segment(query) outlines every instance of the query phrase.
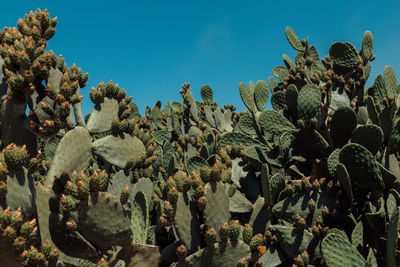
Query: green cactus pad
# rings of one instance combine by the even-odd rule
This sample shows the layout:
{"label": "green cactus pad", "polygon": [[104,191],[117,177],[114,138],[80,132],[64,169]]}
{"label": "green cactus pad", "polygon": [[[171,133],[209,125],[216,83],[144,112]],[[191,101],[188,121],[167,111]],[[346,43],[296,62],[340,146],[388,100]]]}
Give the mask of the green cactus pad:
{"label": "green cactus pad", "polygon": [[[69,234],[66,232],[68,237],[66,238],[56,231],[61,231],[65,230],[65,224],[54,232],[54,228],[50,227],[50,216],[53,220],[59,216],[55,214],[51,215],[50,207],[49,202],[50,199],[56,197],[55,193],[50,188],[38,184],[36,187],[36,193],[37,221],[40,231],[40,238],[42,242],[49,240],[51,244],[55,246],[55,242],[58,246],[59,260],[70,263],[75,263],[77,258],[71,257],[64,253],[64,250],[67,254],[69,250],[73,254],[69,254],[71,255],[79,256],[87,258],[97,258],[96,252],[90,244],[86,241],[82,242],[85,238],[78,239],[79,235]],[[77,238],[74,242],[73,235]],[[77,254],[81,252],[85,253]],[[54,226],[57,227],[57,224]]]}
{"label": "green cactus pad", "polygon": [[371,153],[367,149],[360,145],[354,143],[350,143],[342,148],[339,155],[339,161],[345,165],[348,172],[350,176],[351,181],[361,187],[365,187],[382,191],[384,186],[382,176],[377,163],[375,159]]}
{"label": "green cactus pad", "polygon": [[238,190],[236,190],[233,196],[229,198],[229,211],[233,213],[248,213],[252,211],[252,203]]}
{"label": "green cactus pad", "polygon": [[350,241],[347,235],[344,231],[337,228],[332,228],[328,231],[327,235],[330,234],[336,234],[340,236],[342,237],[340,238],[342,238],[350,242]]}
{"label": "green cactus pad", "polygon": [[192,93],[191,90],[188,90],[186,93],[188,100],[190,104],[190,113],[195,122],[198,122],[198,111],[197,106]]}
{"label": "green cactus pad", "polygon": [[132,236],[133,240],[138,243],[145,244],[147,240],[147,233],[149,225],[149,210],[145,194],[141,190],[135,194],[134,200],[132,204],[131,211],[131,222]]}
{"label": "green cactus pad", "polygon": [[297,87],[293,84],[291,84],[287,87],[285,96],[286,98],[286,104],[287,108],[293,119],[297,119],[297,106],[298,92]]}
{"label": "green cactus pad", "polygon": [[201,88],[201,96],[204,102],[213,102],[213,92],[210,86],[208,85],[203,85]]}
{"label": "green cactus pad", "polygon": [[254,101],[254,97],[249,90],[245,84],[241,82],[239,86],[240,95],[241,97],[243,102],[249,111],[254,113],[256,110],[255,104]]}
{"label": "green cactus pad", "polygon": [[28,153],[33,156],[36,156],[37,150],[37,140],[36,135],[32,133],[29,129],[29,124],[25,114],[26,110],[26,104],[22,103],[18,104],[8,101],[6,101],[2,106],[2,111],[0,116],[2,120],[2,133],[1,138],[2,146],[6,146],[13,143],[19,146],[26,145]]}
{"label": "green cactus pad", "polygon": [[[327,156],[329,145],[328,143],[319,132],[314,129],[310,129],[306,128],[306,129],[298,131],[295,135],[296,138],[294,142],[294,152],[308,159],[316,159]],[[314,144],[311,147],[310,144]]]}
{"label": "green cactus pad", "polygon": [[321,102],[321,92],[318,86],[312,85],[308,84],[301,88],[301,89],[298,96],[297,103],[297,107],[299,119],[303,119],[304,121],[308,121],[315,116],[320,106]]}
{"label": "green cactus pad", "polygon": [[[322,216],[322,207],[327,206],[329,210],[333,210],[335,207],[335,199],[331,197],[324,193],[320,192],[321,193],[301,194],[296,194],[291,197],[288,197],[280,201],[273,206],[272,211],[275,216],[286,221],[293,222],[294,224],[295,220],[294,218],[296,213],[306,220],[307,225],[311,227],[311,226],[316,224],[317,217]],[[309,211],[307,203],[313,198],[316,207],[314,212],[312,213]]]}
{"label": "green cactus pad", "polygon": [[268,149],[264,147],[260,146],[248,146],[244,151],[244,157],[252,166],[256,171],[260,171],[262,167],[262,162],[265,162],[267,157]]}
{"label": "green cactus pad", "polygon": [[365,265],[365,261],[364,259],[353,245],[347,240],[340,236],[336,234],[332,233],[327,235],[322,242],[321,247],[324,259],[327,265],[333,267],[352,266],[356,267],[360,267]]}
{"label": "green cactus pad", "polygon": [[349,43],[334,42],[331,46],[329,50],[329,55],[331,58],[334,64],[340,66],[340,67],[351,68],[356,66],[358,62],[358,54],[354,47],[354,46]]}
{"label": "green cactus pad", "polygon": [[269,172],[269,168],[267,164],[263,164],[262,166],[260,180],[261,178],[261,184],[262,194],[265,201],[265,203],[267,206],[271,205],[272,201],[271,201],[270,182]]}
{"label": "green cactus pad", "polygon": [[285,30],[286,37],[289,42],[293,48],[299,51],[304,51],[304,48],[297,36],[293,29],[287,26]]}
{"label": "green cactus pad", "polygon": [[373,206],[370,202],[367,202],[367,211],[364,215],[366,220],[366,225],[368,226],[376,232],[379,233],[383,233],[385,229],[384,228],[386,221],[386,215],[383,198],[380,198],[378,203],[378,207]]}
{"label": "green cactus pad", "polygon": [[80,201],[78,208],[78,216],[79,220],[78,229],[83,236],[97,247],[104,249],[107,249],[117,245],[122,246],[129,245],[132,239],[131,238],[132,233],[129,220],[124,211],[119,199],[106,192],[101,192],[97,193],[91,193],[87,200]]}
{"label": "green cactus pad", "polygon": [[268,247],[265,253],[258,259],[258,263],[263,265],[262,266],[274,267],[279,266],[287,260],[287,256],[285,254],[279,246],[271,246],[269,247]]}
{"label": "green cactus pad", "polygon": [[362,56],[365,62],[366,61],[368,60],[372,57],[373,53],[373,37],[371,32],[370,31],[366,31],[363,37],[361,51]]}
{"label": "green cactus pad", "polygon": [[331,102],[329,108],[329,115],[333,115],[334,111],[336,111],[339,107],[346,106],[351,106],[350,99],[346,92],[342,89],[337,86],[338,85],[334,85],[332,86],[331,97]]}
{"label": "green cactus pad", "polygon": [[343,106],[336,110],[332,118],[330,126],[330,131],[333,144],[336,147],[340,147],[347,143],[347,141],[351,138],[353,131],[357,125],[357,117],[353,109],[347,106]]}
{"label": "green cactus pad", "polygon": [[376,125],[372,124],[368,124],[366,125],[362,125],[356,128],[353,133],[351,140],[352,143],[356,143],[361,145],[368,149],[373,155],[377,155],[376,154],[380,148],[383,142],[383,133],[380,127]]}
{"label": "green cactus pad", "polygon": [[209,166],[209,165],[205,159],[199,156],[195,156],[193,157],[188,159],[186,165],[187,172],[191,175],[193,171],[197,173],[198,174],[200,174],[200,168],[203,166]]}
{"label": "green cactus pad", "polygon": [[359,107],[357,113],[357,123],[360,124],[364,125],[367,124],[369,117],[368,111],[366,107],[367,106],[361,106],[363,107]]}
{"label": "green cactus pad", "polygon": [[153,131],[151,134],[155,141],[160,145],[164,145],[165,142],[169,142],[171,138],[171,132],[162,130],[156,130],[158,131]]}
{"label": "green cactus pad", "polygon": [[120,195],[123,188],[128,187],[131,191],[132,187],[131,180],[131,175],[128,171],[120,170],[111,177],[109,184],[108,182],[107,192],[113,195],[118,198]]}
{"label": "green cactus pad", "polygon": [[112,98],[105,97],[103,103],[97,104],[94,107],[87,122],[86,127],[90,133],[100,133],[105,132],[111,129],[111,125],[113,120],[118,117],[118,101]]}
{"label": "green cactus pad", "polygon": [[44,145],[44,151],[43,151],[45,155],[46,159],[51,161],[54,157],[57,149],[58,143],[59,145],[60,138],[53,136],[55,137],[49,137],[51,138],[47,139]]}
{"label": "green cactus pad", "polygon": [[277,66],[273,68],[272,72],[275,77],[280,79],[281,81],[283,80],[280,74],[281,74],[282,70],[283,72],[287,72],[287,70],[286,66]]}
{"label": "green cactus pad", "polygon": [[211,182],[206,184],[204,188],[206,200],[206,203],[204,211],[204,217],[205,223],[208,229],[213,228],[218,232],[220,227],[223,223],[230,221],[229,202],[229,198],[224,187],[223,183],[219,182]]}
{"label": "green cactus pad", "polygon": [[281,91],[276,91],[278,92],[274,92],[271,96],[271,104],[274,110],[278,111],[287,109],[286,102],[286,97],[285,92]]}
{"label": "green cactus pad", "polygon": [[213,111],[211,106],[207,105],[206,106],[205,104],[204,109],[206,120],[212,127],[216,127],[215,119],[214,119],[213,115]]}
{"label": "green cactus pad", "polygon": [[384,69],[384,83],[387,96],[388,97],[394,97],[396,93],[397,89],[397,80],[395,72],[391,66],[387,65]]}
{"label": "green cactus pad", "polygon": [[115,136],[109,135],[103,138],[96,140],[93,144],[93,153],[98,156],[102,158],[106,161],[120,168],[124,168],[129,158],[136,158],[140,155],[145,152],[145,148],[143,144],[137,137],[126,134],[121,135],[123,136]]}
{"label": "green cactus pad", "polygon": [[269,88],[271,93],[275,92],[276,88],[278,88],[278,84],[275,78],[271,76],[268,78],[268,82]]}
{"label": "green cactus pad", "polygon": [[288,55],[284,54],[283,53],[282,57],[285,64],[288,69],[292,68],[295,69],[295,65]]}
{"label": "green cactus pad", "polygon": [[367,96],[366,102],[367,106],[367,108],[370,120],[372,121],[372,123],[379,126],[380,125],[377,108],[376,108],[374,100],[371,96]]}
{"label": "green cactus pad", "polygon": [[59,177],[64,172],[70,174],[74,171],[78,172],[83,170],[87,168],[92,157],[91,151],[92,145],[91,138],[88,131],[82,126],[78,126],[73,129],[67,132],[60,141],[53,159],[53,162],[47,174],[46,180],[44,182],[45,185],[50,186],[52,185],[55,177]]}
{"label": "green cactus pad", "polygon": [[291,133],[296,132],[296,129],[292,123],[283,116],[283,115],[276,111],[272,110],[264,110],[260,115],[259,119],[259,123],[262,129],[266,132],[268,132],[274,135],[281,135],[285,132],[289,132]]}
{"label": "green cactus pad", "polygon": [[396,266],[396,249],[398,240],[399,218],[399,207],[397,207],[394,213],[390,219],[387,235],[386,252],[386,263],[388,267],[392,267]]}
{"label": "green cactus pad", "polygon": [[259,142],[251,138],[246,135],[239,133],[231,132],[230,134],[229,132],[222,135],[222,136],[219,144],[220,148],[225,148],[226,145],[230,145],[234,144],[238,145],[242,144],[244,146],[249,146],[256,145],[263,146],[262,143]]}
{"label": "green cactus pad", "polygon": [[40,237],[42,241],[49,240],[51,243],[52,241],[49,230],[49,217],[51,212],[49,202],[50,198],[52,198],[56,197],[55,193],[51,189],[40,184],[39,183],[36,187],[36,198],[35,200],[37,208],[37,215],[38,223],[40,230]]}
{"label": "green cactus pad", "polygon": [[153,183],[150,178],[140,178],[133,186],[132,191],[130,195],[130,201],[131,203],[134,199],[137,193],[141,191],[142,192],[145,194],[146,198],[146,199],[149,203],[149,206],[151,210],[152,204],[152,198],[154,190]]}
{"label": "green cactus pad", "polygon": [[276,174],[272,175],[269,181],[269,186],[270,194],[269,192],[270,199],[270,203],[271,205],[275,204],[277,200],[280,193],[281,192],[284,190],[286,182],[284,176],[280,173],[274,173]]}
{"label": "green cactus pad", "polygon": [[256,135],[256,132],[254,122],[252,118],[249,114],[245,114],[241,116],[240,116],[238,124],[240,130],[247,134],[252,135]]}
{"label": "green cactus pad", "polygon": [[387,216],[389,220],[395,212],[397,208],[397,202],[396,198],[393,193],[389,193],[388,197],[386,201],[386,206]]}
{"label": "green cactus pad", "polygon": [[313,69],[317,69],[323,71],[325,70],[325,68],[322,64],[318,53],[316,49],[312,44],[308,49],[308,54],[309,52],[311,59],[312,57],[313,65],[310,67]]}
{"label": "green cactus pad", "polygon": [[306,230],[303,231],[291,226],[273,225],[271,230],[277,235],[278,241],[280,246],[287,255],[294,258],[298,255],[304,251],[307,251],[310,256],[312,262],[317,260],[321,258],[320,246],[320,241],[316,238],[314,238],[312,234]]}
{"label": "green cactus pad", "polygon": [[329,175],[333,178],[334,177],[336,177],[336,174],[337,166],[339,162],[339,157],[340,149],[335,149],[329,156],[327,162]]}
{"label": "green cactus pad", "polygon": [[70,260],[70,257],[77,258],[82,258],[91,260],[96,262],[100,258],[96,248],[86,239],[82,235],[79,231],[69,231],[66,226],[66,220],[62,218],[62,216],[54,213],[50,213],[48,220],[49,230],[51,236],[51,240],[57,248],[64,252],[60,255],[63,260]]}
{"label": "green cactus pad", "polygon": [[251,255],[249,246],[241,241],[238,241],[234,243],[229,241],[226,243],[218,243],[213,247],[207,247],[191,255],[184,260],[186,261],[181,261],[176,264],[172,265],[177,267],[190,266],[196,267],[209,266],[236,266],[240,259],[245,258],[245,259],[250,258],[250,254]]}
{"label": "green cactus pad", "polygon": [[[113,257],[109,260],[110,266],[132,266],[151,267],[156,266],[159,264],[161,256],[159,247],[150,245],[140,244],[133,243],[133,244],[123,248],[117,253],[115,253]],[[119,261],[125,262],[123,263]]]}
{"label": "green cactus pad", "polygon": [[344,190],[349,200],[352,202],[354,201],[354,198],[351,185],[350,177],[345,166],[341,163],[340,163],[337,165],[336,176],[339,181],[340,185]]}
{"label": "green cactus pad", "polygon": [[384,134],[384,140],[387,140],[389,137],[392,130],[393,124],[393,118],[395,110],[393,105],[390,107],[384,107],[379,114],[379,118],[380,126]]}
{"label": "green cactus pad", "polygon": [[34,181],[32,177],[28,174],[28,170],[24,167],[19,169],[11,171],[7,177],[7,181],[6,182],[8,191],[5,199],[5,203],[2,203],[2,200],[0,198],[0,205],[5,207],[10,206],[11,210],[15,210],[19,207],[21,207],[21,211],[24,217],[29,218],[33,216],[36,211],[35,199],[36,193]]}
{"label": "green cactus pad", "polygon": [[255,86],[254,97],[256,106],[259,111],[263,111],[268,100],[269,96],[269,92],[267,83],[264,81],[258,80]]}
{"label": "green cactus pad", "polygon": [[174,219],[176,231],[180,239],[186,247],[190,252],[195,252],[199,247],[201,239],[200,222],[197,212],[196,208],[196,204],[191,200],[187,193],[179,193],[179,194],[176,206],[175,217]]}
{"label": "green cactus pad", "polygon": [[354,247],[358,248],[359,246],[362,247],[364,246],[364,240],[363,225],[361,221],[355,226],[351,235],[351,242]]}
{"label": "green cactus pad", "polygon": [[382,175],[382,178],[386,186],[390,186],[394,183],[395,183],[397,179],[396,175],[387,169],[379,163],[378,164],[379,168]]}
{"label": "green cactus pad", "polygon": [[[390,136],[389,136],[387,149],[388,153],[395,153],[400,151],[400,120],[396,120],[393,124],[393,127]],[[399,98],[400,100],[400,97]]]}

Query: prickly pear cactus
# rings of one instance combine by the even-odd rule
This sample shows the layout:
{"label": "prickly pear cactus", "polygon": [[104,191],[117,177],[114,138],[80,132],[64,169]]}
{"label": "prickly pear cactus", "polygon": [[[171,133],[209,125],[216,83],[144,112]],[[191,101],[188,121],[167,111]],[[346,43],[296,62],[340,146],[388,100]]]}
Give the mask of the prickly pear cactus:
{"label": "prickly pear cactus", "polygon": [[[182,102],[155,103],[153,107],[147,106],[143,115],[124,89],[112,81],[102,82],[90,91],[93,110],[83,118],[81,93],[89,76],[74,65],[68,68],[63,59],[47,48],[47,41],[54,35],[57,19],[51,19],[47,11],[36,10],[19,20],[16,28],[5,28],[0,33],[0,114],[1,136],[0,169],[0,266],[333,266],[396,266],[400,259],[398,240],[399,230],[400,183],[399,154],[400,150],[399,87],[393,68],[387,66],[369,89],[365,87],[374,58],[372,33],[366,31],[359,51],[350,43],[334,42],[327,56],[321,60],[315,47],[306,39],[300,41],[293,29],[287,27],[285,33],[290,44],[296,51],[295,60],[283,54],[283,64],[275,67],[267,81],[240,83],[238,92],[247,109],[236,113],[236,107],[229,104],[219,108],[210,85],[203,85],[200,90],[202,101],[195,101],[190,83],[185,83],[180,91]],[[274,110],[266,109],[270,102]]]}

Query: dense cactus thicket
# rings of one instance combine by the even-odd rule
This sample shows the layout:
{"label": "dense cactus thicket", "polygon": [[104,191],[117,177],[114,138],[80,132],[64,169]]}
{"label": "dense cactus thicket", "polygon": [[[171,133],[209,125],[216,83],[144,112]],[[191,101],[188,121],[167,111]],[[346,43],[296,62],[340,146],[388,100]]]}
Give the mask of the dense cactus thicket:
{"label": "dense cactus thicket", "polygon": [[[248,110],[237,113],[233,104],[218,108],[210,85],[201,86],[202,101],[195,101],[189,84],[184,84],[180,91],[183,101],[163,104],[158,102],[141,116],[136,105],[123,89],[113,82],[101,83],[89,93],[94,106],[92,112],[84,118],[82,114],[81,91],[89,77],[76,66],[67,67],[62,57],[47,49],[47,41],[54,35],[57,19],[51,19],[47,11],[36,10],[19,20],[16,28],[5,28],[0,33],[1,154],[0,161],[0,266],[295,266],[395,266],[399,261],[400,153],[400,89],[393,69],[388,65],[370,88],[365,88],[373,59],[373,38],[370,32],[365,33],[359,50],[349,43],[336,42],[331,45],[328,56],[322,59],[307,38],[300,41],[292,29],[286,27],[286,38],[297,52],[294,62],[283,54],[284,65],[275,67],[267,81],[239,85],[240,96]],[[274,110],[265,109],[269,99]]]}

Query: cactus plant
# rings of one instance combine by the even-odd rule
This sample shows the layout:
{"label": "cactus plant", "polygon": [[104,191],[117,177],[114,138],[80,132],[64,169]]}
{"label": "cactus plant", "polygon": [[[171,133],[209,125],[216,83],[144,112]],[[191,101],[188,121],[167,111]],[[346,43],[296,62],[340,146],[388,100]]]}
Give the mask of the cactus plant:
{"label": "cactus plant", "polygon": [[[90,114],[83,118],[81,90],[85,87],[88,76],[74,65],[68,68],[62,58],[47,50],[47,41],[54,35],[57,19],[50,19],[47,11],[36,10],[18,21],[18,28],[6,28],[0,32],[0,78],[1,98],[0,207],[0,266],[7,266],[202,266],[343,266],[394,266],[399,260],[398,240],[400,195],[399,86],[393,69],[388,65],[370,88],[365,88],[373,59],[373,35],[366,31],[359,51],[350,43],[335,42],[329,49],[329,55],[322,59],[308,39],[299,40],[293,29],[287,27],[285,32],[290,45],[297,51],[294,61],[283,54],[283,64],[275,67],[267,81],[239,85],[239,93],[248,111],[237,112],[234,105],[217,106],[211,86],[203,85],[200,90],[202,101],[195,101],[190,83],[185,83],[180,91],[182,102],[155,103],[153,107],[147,106],[143,116],[127,93],[113,82],[101,83],[89,93],[94,106]],[[264,109],[269,99],[274,110]]]}

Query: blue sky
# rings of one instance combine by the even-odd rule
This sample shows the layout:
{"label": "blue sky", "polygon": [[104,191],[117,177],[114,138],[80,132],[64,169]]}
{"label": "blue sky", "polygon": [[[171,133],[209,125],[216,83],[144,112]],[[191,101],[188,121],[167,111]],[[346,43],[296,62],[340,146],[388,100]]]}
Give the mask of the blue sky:
{"label": "blue sky", "polygon": [[31,10],[48,8],[51,17],[58,17],[57,33],[49,43],[49,47],[57,54],[62,54],[68,66],[75,63],[85,72],[89,72],[89,81],[83,92],[84,113],[89,113],[93,106],[88,95],[90,89],[97,86],[99,82],[112,80],[127,90],[143,114],[145,106],[153,106],[157,100],[161,100],[163,105],[168,101],[182,101],[178,91],[184,82],[190,82],[196,99],[200,100],[200,89],[202,84],[208,84],[214,89],[214,99],[220,104],[235,104],[240,111],[245,109],[240,98],[238,87],[240,82],[267,80],[274,66],[283,64],[281,54],[286,53],[294,60],[295,53],[287,41],[284,32],[285,26],[291,26],[302,40],[308,35],[310,43],[315,45],[321,57],[328,54],[330,44],[336,41],[349,41],[359,49],[364,32],[369,29],[374,37],[374,51],[378,58],[373,62],[371,75],[368,84],[372,83],[375,76],[383,71],[385,65],[392,65],[400,82],[400,1],[385,1],[379,5],[376,1],[233,1],[91,1],[20,1],[16,2],[8,1],[1,4],[0,27],[15,26],[18,19]]}

